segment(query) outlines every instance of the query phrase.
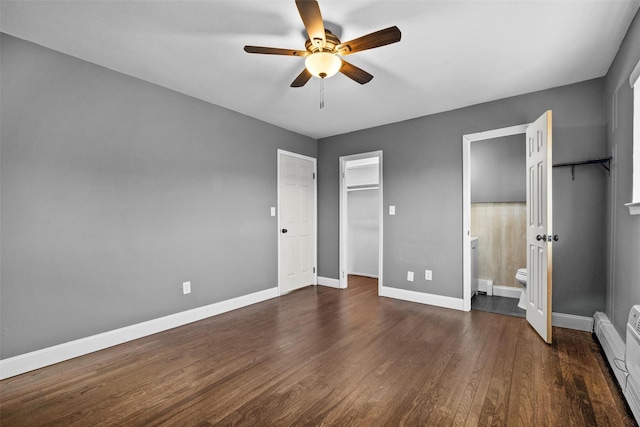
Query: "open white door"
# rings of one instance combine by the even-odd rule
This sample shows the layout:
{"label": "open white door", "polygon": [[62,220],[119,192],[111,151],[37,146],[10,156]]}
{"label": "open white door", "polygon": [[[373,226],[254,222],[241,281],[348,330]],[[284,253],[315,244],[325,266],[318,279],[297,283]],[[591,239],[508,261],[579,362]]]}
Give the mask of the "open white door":
{"label": "open white door", "polygon": [[279,241],[279,285],[281,295],[302,287],[315,284],[316,236],[316,220],[315,159],[279,150],[278,169]]}
{"label": "open white door", "polygon": [[526,312],[527,321],[549,345],[552,341],[552,239],[552,156],[552,111],[547,111],[526,129],[527,147],[527,175],[526,179],[528,204],[527,215],[527,292],[528,301]]}

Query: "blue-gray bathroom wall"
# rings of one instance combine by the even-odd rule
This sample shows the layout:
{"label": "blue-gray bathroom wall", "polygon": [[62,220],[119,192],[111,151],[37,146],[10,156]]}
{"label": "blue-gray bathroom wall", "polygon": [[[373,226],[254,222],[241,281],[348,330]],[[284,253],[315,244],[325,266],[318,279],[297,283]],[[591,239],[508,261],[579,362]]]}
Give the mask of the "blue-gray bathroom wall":
{"label": "blue-gray bathroom wall", "polygon": [[470,144],[470,167],[471,203],[485,203],[526,202],[526,140],[525,135],[521,134],[487,140],[475,141]]}

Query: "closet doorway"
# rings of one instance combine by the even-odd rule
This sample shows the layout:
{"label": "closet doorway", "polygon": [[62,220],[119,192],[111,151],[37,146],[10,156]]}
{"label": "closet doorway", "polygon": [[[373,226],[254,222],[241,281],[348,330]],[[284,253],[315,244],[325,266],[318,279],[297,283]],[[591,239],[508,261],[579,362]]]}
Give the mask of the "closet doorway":
{"label": "closet doorway", "polygon": [[377,278],[378,284],[378,293],[382,285],[383,247],[383,224],[382,151],[372,152],[340,157],[340,181],[341,185],[340,198],[340,288],[347,288],[350,275]]}

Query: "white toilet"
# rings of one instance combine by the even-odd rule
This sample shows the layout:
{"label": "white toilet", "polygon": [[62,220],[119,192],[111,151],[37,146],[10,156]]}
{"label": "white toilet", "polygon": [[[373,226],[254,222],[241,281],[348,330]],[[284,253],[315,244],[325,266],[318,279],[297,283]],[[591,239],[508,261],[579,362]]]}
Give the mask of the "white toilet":
{"label": "white toilet", "polygon": [[517,272],[515,277],[517,281],[523,285],[523,288],[521,296],[519,300],[518,307],[522,309],[526,309],[527,301],[526,291],[527,277],[527,268],[520,268]]}

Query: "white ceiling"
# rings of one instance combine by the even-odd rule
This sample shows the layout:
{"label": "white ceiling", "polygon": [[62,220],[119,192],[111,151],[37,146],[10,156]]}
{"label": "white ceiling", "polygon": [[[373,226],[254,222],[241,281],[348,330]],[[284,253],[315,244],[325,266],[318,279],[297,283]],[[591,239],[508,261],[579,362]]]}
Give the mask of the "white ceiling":
{"label": "white ceiling", "polygon": [[244,53],[244,44],[304,50],[306,34],[293,0],[208,0],[200,1],[178,0],[117,1],[83,0],[68,1],[0,0],[0,31],[156,84],[314,138],[320,138],[604,76],[640,4],[640,0],[531,0],[527,1],[447,0],[429,1],[319,0],[326,26],[346,41],[396,24],[402,32],[401,42],[351,55],[346,60],[374,75],[374,80],[362,86],[340,74],[325,81],[325,109],[319,109],[320,79],[313,78],[304,88],[288,87],[305,65],[302,58]]}

